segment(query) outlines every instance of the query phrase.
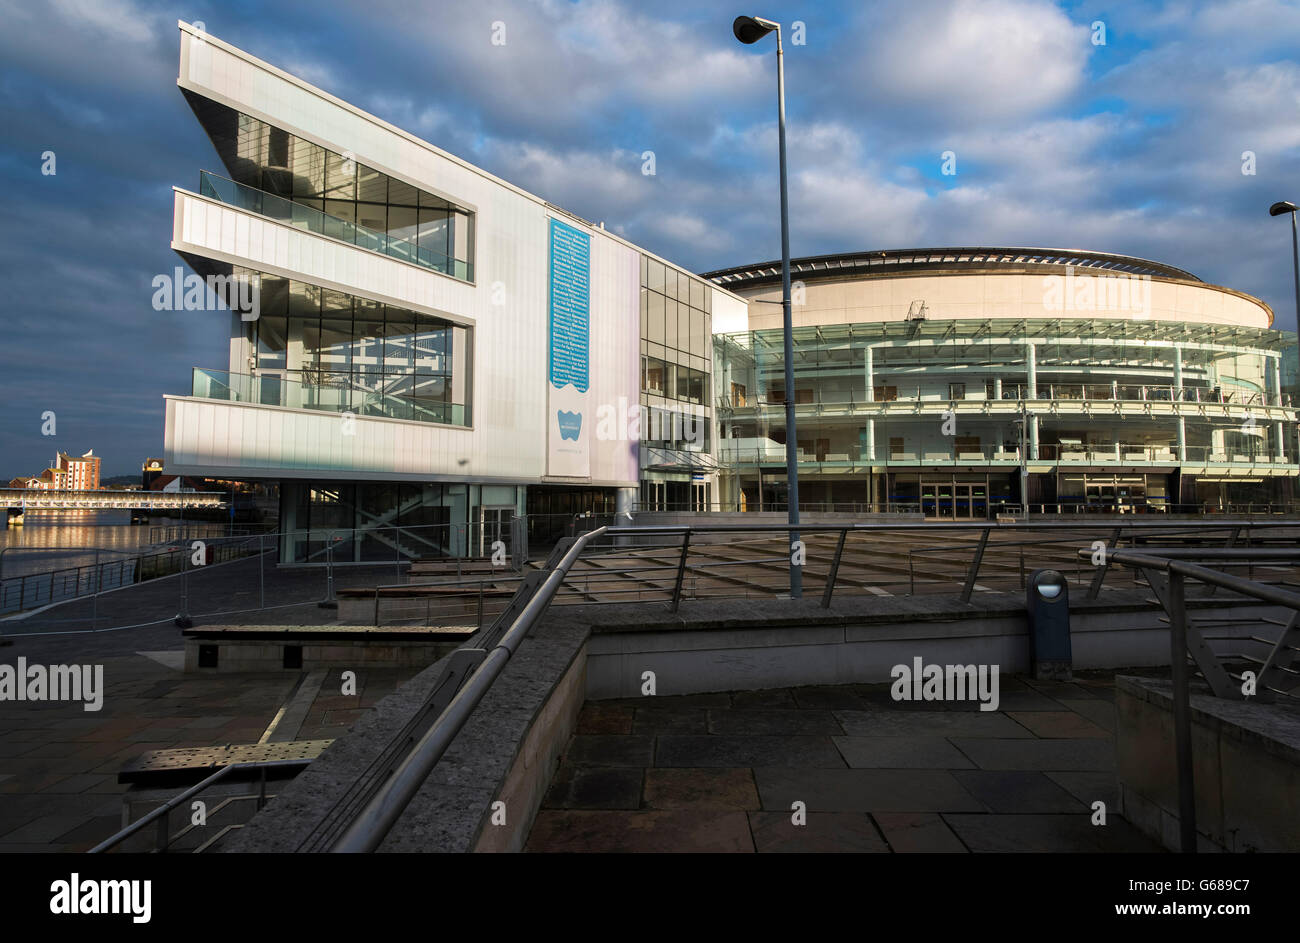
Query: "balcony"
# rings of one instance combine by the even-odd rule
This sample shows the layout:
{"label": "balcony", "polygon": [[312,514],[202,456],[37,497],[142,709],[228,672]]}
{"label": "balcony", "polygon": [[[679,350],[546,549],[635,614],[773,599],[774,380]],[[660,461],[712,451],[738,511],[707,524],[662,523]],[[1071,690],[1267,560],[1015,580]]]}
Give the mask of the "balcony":
{"label": "balcony", "polygon": [[[1033,396],[1027,386],[1019,384],[1002,384],[1000,399],[980,387],[956,397],[945,396],[941,390],[889,385],[888,394],[866,399],[863,390],[837,390],[812,387],[796,390],[796,405],[802,411],[809,409],[848,410],[886,406],[890,402],[939,404],[960,403],[970,404],[999,403],[1009,406],[1024,401],[1149,403],[1153,402],[1211,404],[1241,407],[1289,407],[1293,405],[1291,396],[1283,393],[1279,404],[1277,395],[1260,391],[1211,387],[1115,384],[1063,384],[1039,383]],[[780,390],[766,394],[718,395],[718,408],[741,410],[772,408],[785,409],[785,399]]]}
{"label": "balcony", "polygon": [[470,425],[470,411],[467,405],[416,398],[383,390],[366,388],[337,374],[328,374],[329,380],[317,383],[305,382],[273,373],[246,375],[199,368],[193,368],[191,395],[198,398],[258,405],[320,411],[466,427]]}
{"label": "balcony", "polygon": [[[1039,444],[1037,457],[1027,457],[1024,464],[1036,466],[1050,465],[1058,468],[1108,466],[1115,467],[1222,466],[1260,470],[1296,466],[1296,454],[1278,456],[1265,452],[1215,452],[1211,446],[1185,446],[1186,461],[1179,462],[1177,443],[1158,443],[1094,445],[1049,443]],[[960,448],[925,446],[889,452],[887,447],[878,445],[874,459],[870,458],[864,445],[832,445],[825,452],[813,453],[801,448],[798,452],[799,466],[814,472],[837,473],[865,466],[916,467],[954,466],[975,466],[1014,467],[1021,465],[1021,449],[992,445]],[[735,438],[722,440],[718,446],[721,465],[733,467],[784,466],[786,461],[785,445],[766,438]]]}
{"label": "balcony", "polygon": [[466,260],[452,258],[429,248],[328,215],[321,211],[202,170],[200,176],[200,194],[231,206],[248,211],[296,228],[372,251],[468,282],[473,282],[473,264]]}

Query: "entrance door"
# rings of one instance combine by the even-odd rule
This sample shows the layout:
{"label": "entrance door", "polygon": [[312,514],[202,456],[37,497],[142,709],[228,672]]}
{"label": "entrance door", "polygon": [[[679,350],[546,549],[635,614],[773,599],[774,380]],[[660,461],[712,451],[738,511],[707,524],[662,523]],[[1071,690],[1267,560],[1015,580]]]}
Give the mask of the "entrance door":
{"label": "entrance door", "polygon": [[692,508],[695,512],[708,512],[708,482],[693,482],[691,491],[692,501],[691,500]]}
{"label": "entrance door", "polygon": [[921,489],[921,507],[923,515],[929,519],[952,519],[954,515],[954,499],[953,486],[949,484],[922,484]]}
{"label": "entrance door", "polygon": [[982,484],[959,484],[955,486],[954,505],[954,516],[959,519],[986,519],[988,514],[987,493],[986,487]]}
{"label": "entrance door", "polygon": [[496,541],[502,541],[508,554],[510,548],[511,534],[510,523],[516,512],[514,505],[504,505],[502,506],[484,506],[480,508],[479,534],[477,557],[492,557]]}

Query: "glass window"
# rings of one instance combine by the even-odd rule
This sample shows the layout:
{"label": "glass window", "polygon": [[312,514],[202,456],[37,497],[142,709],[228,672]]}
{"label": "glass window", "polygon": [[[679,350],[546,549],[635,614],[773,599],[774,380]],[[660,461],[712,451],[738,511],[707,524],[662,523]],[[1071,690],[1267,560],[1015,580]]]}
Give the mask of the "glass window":
{"label": "glass window", "polygon": [[705,317],[703,311],[692,308],[688,309],[690,325],[690,351],[694,354],[701,356],[707,354],[707,349],[704,326]]}
{"label": "glass window", "polygon": [[352,323],[350,319],[323,319],[320,323],[319,348],[314,361],[323,367],[340,368],[346,371],[351,361]]}
{"label": "glass window", "polygon": [[665,266],[660,262],[652,259],[647,262],[648,274],[648,278],[645,285],[652,291],[663,293],[665,289]]}
{"label": "glass window", "polygon": [[643,287],[640,291],[640,336],[643,346],[648,335],[648,291]]}
{"label": "glass window", "polygon": [[671,300],[665,300],[665,329],[663,341],[668,348],[678,348],[679,344],[677,309],[678,302]]}
{"label": "glass window", "polygon": [[385,325],[384,354],[383,363],[386,370],[408,373],[414,369],[415,350],[414,345],[415,325],[413,313],[389,306]]}
{"label": "glass window", "polygon": [[388,183],[388,203],[392,206],[399,206],[416,207],[418,203],[419,192],[416,187],[399,180],[390,177]]}
{"label": "glass window", "polygon": [[364,165],[358,164],[357,169],[357,199],[361,201],[380,204],[386,203],[388,198],[388,176]]}
{"label": "glass window", "polygon": [[698,309],[702,312],[704,308],[704,297],[705,291],[703,282],[696,279],[690,279],[689,305],[693,308]]}
{"label": "glass window", "polygon": [[700,371],[690,369],[689,374],[690,384],[688,401],[695,404],[703,404],[705,401],[706,389],[706,375]]}
{"label": "glass window", "polygon": [[689,401],[691,384],[690,377],[693,372],[689,368],[678,366],[676,368],[676,398],[680,400]]}
{"label": "glass window", "polygon": [[293,177],[293,197],[323,198],[325,191],[325,152],[323,148],[295,136],[291,138],[290,153],[290,167]]}
{"label": "glass window", "polygon": [[448,211],[444,209],[423,208],[419,209],[418,244],[422,253],[428,252],[434,254],[434,261],[445,259],[449,254],[449,241],[451,225]]}
{"label": "glass window", "polygon": [[665,344],[665,319],[664,312],[665,300],[662,295],[652,292],[647,292],[648,305],[648,330],[646,337],[652,343]]}
{"label": "glass window", "polygon": [[259,368],[282,368],[286,366],[287,332],[287,319],[276,317],[259,317],[257,324],[258,352],[257,360]]}
{"label": "glass window", "polygon": [[666,387],[666,366],[663,361],[653,358],[645,358],[645,376],[643,389],[653,393],[664,394]]}
{"label": "glass window", "polygon": [[667,298],[677,301],[680,297],[678,288],[679,274],[676,270],[669,267],[665,267],[665,283],[664,292]]}
{"label": "glass window", "polygon": [[325,194],[327,198],[352,201],[356,199],[357,166],[355,161],[332,152],[327,152],[326,167],[326,187]]}
{"label": "glass window", "polygon": [[293,281],[289,283],[288,316],[296,318],[319,318],[321,310],[321,295],[322,291],[319,287],[299,281]]}

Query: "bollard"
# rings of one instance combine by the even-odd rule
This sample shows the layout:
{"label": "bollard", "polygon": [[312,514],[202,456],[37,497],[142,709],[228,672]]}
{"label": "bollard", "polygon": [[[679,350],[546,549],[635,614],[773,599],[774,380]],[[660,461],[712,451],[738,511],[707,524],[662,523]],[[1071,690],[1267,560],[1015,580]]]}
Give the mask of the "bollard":
{"label": "bollard", "polygon": [[1071,647],[1068,584],[1061,572],[1049,569],[1037,569],[1029,576],[1027,594],[1027,618],[1033,676],[1037,680],[1072,680],[1072,651]]}

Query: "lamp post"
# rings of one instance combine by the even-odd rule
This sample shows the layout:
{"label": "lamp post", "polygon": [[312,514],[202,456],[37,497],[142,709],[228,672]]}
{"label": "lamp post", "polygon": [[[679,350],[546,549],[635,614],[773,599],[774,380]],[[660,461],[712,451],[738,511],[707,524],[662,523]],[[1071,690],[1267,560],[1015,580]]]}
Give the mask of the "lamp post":
{"label": "lamp post", "polygon": [[[740,42],[750,45],[772,32],[776,33],[777,53],[778,130],[782,258],[782,295],[784,338],[784,352],[788,521],[791,526],[799,524],[798,467],[794,386],[788,206],[783,51],[779,23],[759,17],[738,16],[733,23],[733,33]],[[799,599],[802,594],[801,565],[795,563],[794,545],[799,539],[797,528],[790,531],[790,597]]]}
{"label": "lamp post", "polygon": [[[1270,216],[1277,216],[1288,213],[1291,215],[1293,242],[1293,273],[1296,302],[1297,330],[1300,331],[1300,242],[1297,235],[1297,209],[1300,209],[1294,202],[1286,201],[1273,203],[1269,210]],[[1281,388],[1277,391],[1281,402]]]}

